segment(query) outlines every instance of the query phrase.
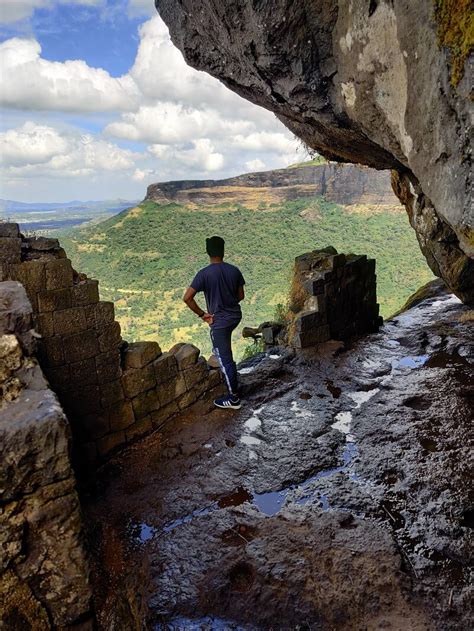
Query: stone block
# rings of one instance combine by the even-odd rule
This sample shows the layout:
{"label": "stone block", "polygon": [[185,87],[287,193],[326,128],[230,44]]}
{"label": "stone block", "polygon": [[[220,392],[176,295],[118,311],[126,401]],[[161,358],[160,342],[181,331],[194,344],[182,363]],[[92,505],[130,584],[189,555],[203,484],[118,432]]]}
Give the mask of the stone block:
{"label": "stone block", "polygon": [[312,329],[308,331],[300,332],[294,337],[293,344],[296,348],[306,348],[314,345],[320,343],[330,340],[330,330],[329,325],[323,325],[316,328]]}
{"label": "stone block", "polygon": [[91,305],[87,305],[83,306],[84,315],[85,315],[87,323],[88,328],[92,329],[97,327],[96,326],[96,305],[94,304],[89,304]]}
{"label": "stone block", "polygon": [[101,458],[105,458],[115,451],[122,445],[126,443],[126,437],[125,432],[119,431],[112,434],[107,435],[103,437],[96,442],[97,446],[98,452]]}
{"label": "stone block", "polygon": [[312,295],[305,301],[304,306],[304,311],[316,311],[321,313],[325,313],[327,309],[327,304],[326,297],[321,294],[317,295]]}
{"label": "stone block", "polygon": [[182,410],[188,407],[197,401],[197,400],[202,393],[198,385],[190,390],[186,392],[177,399],[177,403],[180,410]]}
{"label": "stone block", "polygon": [[46,289],[46,279],[45,264],[44,262],[35,260],[36,261],[26,261],[11,267],[12,277],[23,284],[27,288],[37,292]]}
{"label": "stone block", "polygon": [[160,355],[153,363],[157,385],[165,382],[176,376],[178,372],[178,365],[175,356],[169,352],[165,352]]}
{"label": "stone block", "polygon": [[189,367],[196,363],[198,358],[200,354],[200,350],[195,346],[191,344],[182,344],[177,349],[178,344],[169,351],[174,354],[178,365],[178,370],[184,370]]}
{"label": "stone block", "polygon": [[95,357],[96,366],[98,377],[98,382],[101,384],[117,380],[122,376],[122,372],[120,364],[120,354],[118,350],[115,350],[100,354]]}
{"label": "stone block", "polygon": [[213,354],[208,358],[207,362],[209,367],[212,369],[220,368],[220,366],[218,358]]}
{"label": "stone block", "polygon": [[208,375],[208,369],[206,359],[200,356],[197,363],[183,371],[183,375],[185,380],[186,388],[188,391],[192,388],[198,383],[206,379]]}
{"label": "stone block", "polygon": [[44,371],[47,379],[50,384],[52,389],[56,392],[61,392],[66,390],[71,387],[72,380],[69,366],[68,364],[57,367],[45,367]]}
{"label": "stone block", "polygon": [[155,387],[156,383],[153,366],[149,365],[139,369],[130,368],[124,371],[122,375],[122,384],[126,396],[132,398],[142,393]]}
{"label": "stone block", "polygon": [[101,395],[101,403],[104,408],[108,408],[115,403],[122,401],[126,398],[125,397],[120,379],[116,379],[118,380],[103,383],[99,386]]}
{"label": "stone block", "polygon": [[125,368],[142,368],[156,359],[161,353],[161,349],[157,342],[153,341],[146,341],[142,342],[130,343],[123,354],[123,364]]}
{"label": "stone block", "polygon": [[54,336],[56,337],[47,338],[38,342],[38,357],[41,365],[51,366],[52,367],[59,366],[65,363],[65,359],[64,346],[62,338]]}
{"label": "stone block", "polygon": [[86,386],[78,386],[78,389],[70,390],[61,393],[61,402],[63,405],[67,416],[80,417],[101,411],[100,392],[97,385],[88,385]]}
{"label": "stone block", "polygon": [[321,278],[312,278],[305,280],[302,284],[307,293],[314,296],[324,294],[325,284],[325,280]]}
{"label": "stone block", "polygon": [[147,416],[142,418],[127,428],[125,432],[127,441],[131,441],[135,439],[145,435],[149,433],[153,430],[153,426],[151,416]]}
{"label": "stone block", "polygon": [[37,237],[28,237],[24,239],[24,247],[31,250],[44,252],[47,251],[53,251],[60,248],[58,239],[53,238],[49,238],[42,236]]}
{"label": "stone block", "polygon": [[151,413],[151,418],[154,429],[158,429],[160,427],[179,412],[178,404],[174,401],[167,405],[162,407],[158,410]]}
{"label": "stone block", "polygon": [[46,262],[46,289],[49,290],[61,289],[73,286],[73,271],[70,259],[56,259]]}
{"label": "stone block", "polygon": [[114,305],[112,302],[100,301],[95,307],[95,324],[100,330],[104,327],[113,323],[115,318],[114,309]]}
{"label": "stone block", "polygon": [[175,377],[157,386],[157,390],[161,406],[165,406],[185,393],[187,389],[185,378],[182,372]]}
{"label": "stone block", "polygon": [[97,329],[99,346],[100,352],[105,352],[113,350],[118,349],[121,342],[121,331],[120,326],[118,322],[113,322],[113,323]]}
{"label": "stone block", "polygon": [[212,388],[224,382],[224,378],[220,370],[218,369],[212,369],[209,371],[208,378],[208,383],[210,388]]}
{"label": "stone block", "polygon": [[297,332],[306,332],[325,324],[326,320],[326,315],[319,312],[309,311],[304,312],[300,312],[295,319],[295,328]]}
{"label": "stone block", "polygon": [[68,287],[67,289],[54,290],[50,291],[42,291],[38,292],[38,311],[41,313],[56,311],[70,308],[72,305],[72,300],[71,291]]}
{"label": "stone block", "polygon": [[99,299],[98,280],[87,279],[72,286],[72,300],[74,306],[84,306],[98,303]]}
{"label": "stone block", "polygon": [[15,223],[6,222],[0,221],[0,237],[16,238],[20,238],[19,224]]}
{"label": "stone block", "polygon": [[72,335],[61,337],[64,353],[65,362],[71,363],[94,357],[99,354],[99,346],[96,333],[97,332],[88,330]]}
{"label": "stone block", "polygon": [[132,404],[135,416],[136,419],[140,419],[147,415],[153,411],[158,410],[160,406],[160,402],[156,390],[152,389],[142,393],[132,399]]}
{"label": "stone block", "polygon": [[0,261],[10,264],[19,264],[21,260],[21,239],[13,237],[0,237]]}
{"label": "stone block", "polygon": [[56,335],[64,335],[76,333],[87,330],[87,320],[84,311],[80,306],[53,312],[54,331]]}
{"label": "stone block", "polygon": [[129,401],[122,401],[113,405],[107,410],[107,414],[111,431],[116,432],[114,431],[125,429],[134,423],[135,418],[131,402]]}
{"label": "stone block", "polygon": [[53,317],[52,313],[39,313],[34,315],[34,322],[36,331],[43,337],[52,337],[54,334]]}
{"label": "stone block", "polygon": [[90,358],[69,364],[71,376],[70,388],[74,388],[91,384],[97,384],[98,380],[95,361],[95,358]]}
{"label": "stone block", "polygon": [[108,414],[98,413],[96,414],[89,414],[82,417],[79,422],[81,422],[83,427],[83,434],[88,437],[87,440],[96,440],[104,436],[110,432],[110,426]]}

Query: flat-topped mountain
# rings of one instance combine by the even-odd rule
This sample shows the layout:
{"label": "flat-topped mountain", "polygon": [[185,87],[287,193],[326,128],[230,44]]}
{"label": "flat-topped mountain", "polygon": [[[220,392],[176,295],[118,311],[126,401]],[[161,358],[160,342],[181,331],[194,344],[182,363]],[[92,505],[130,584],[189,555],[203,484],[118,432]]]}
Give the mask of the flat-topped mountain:
{"label": "flat-topped mountain", "polygon": [[312,196],[323,196],[329,201],[344,205],[357,204],[398,204],[391,187],[389,173],[385,171],[376,171],[360,165],[345,165],[333,163],[316,163],[312,161],[287,168],[246,174],[220,180],[185,180],[151,184],[148,188],[145,200],[161,204],[173,202],[187,204],[207,204],[238,203],[248,206],[257,206],[259,202],[276,203]]}

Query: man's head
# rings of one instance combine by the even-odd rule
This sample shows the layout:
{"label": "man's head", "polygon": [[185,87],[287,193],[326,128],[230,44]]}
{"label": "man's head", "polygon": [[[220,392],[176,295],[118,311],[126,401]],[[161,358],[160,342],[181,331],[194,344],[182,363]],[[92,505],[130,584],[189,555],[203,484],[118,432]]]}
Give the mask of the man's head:
{"label": "man's head", "polygon": [[214,236],[206,239],[206,251],[208,255],[212,258],[224,258],[224,246],[225,244],[224,239],[218,236]]}

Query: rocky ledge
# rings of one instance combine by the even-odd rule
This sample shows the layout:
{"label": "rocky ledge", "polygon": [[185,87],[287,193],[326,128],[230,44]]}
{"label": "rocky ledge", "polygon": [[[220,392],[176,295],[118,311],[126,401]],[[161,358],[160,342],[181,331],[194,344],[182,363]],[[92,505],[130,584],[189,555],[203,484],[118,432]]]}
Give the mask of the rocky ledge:
{"label": "rocky ledge", "polygon": [[220,204],[224,202],[232,202],[245,203],[245,189],[249,189],[248,194],[260,194],[262,201],[268,199],[274,202],[282,202],[302,197],[321,195],[328,200],[342,205],[359,204],[380,204],[393,207],[398,205],[390,184],[390,179],[386,173],[379,172],[360,166],[328,163],[315,165],[300,165],[283,169],[251,173],[220,180],[191,180],[175,181],[153,184],[148,187],[145,199],[161,204],[173,203],[198,204]]}
{"label": "rocky ledge", "polygon": [[86,510],[90,531],[96,543],[95,578],[99,617],[104,628],[137,628],[145,615],[153,628],[230,629],[306,628],[311,629],[405,629],[451,631],[470,628],[472,550],[469,545],[473,524],[472,498],[469,494],[469,447],[467,439],[472,418],[474,350],[471,336],[474,313],[438,284],[417,297],[416,305],[385,323],[380,331],[345,345],[331,340],[318,348],[297,352],[276,348],[239,365],[245,403],[239,413],[209,408],[203,401],[183,413],[160,432],[147,437],[110,462],[101,473],[96,495],[90,497]]}

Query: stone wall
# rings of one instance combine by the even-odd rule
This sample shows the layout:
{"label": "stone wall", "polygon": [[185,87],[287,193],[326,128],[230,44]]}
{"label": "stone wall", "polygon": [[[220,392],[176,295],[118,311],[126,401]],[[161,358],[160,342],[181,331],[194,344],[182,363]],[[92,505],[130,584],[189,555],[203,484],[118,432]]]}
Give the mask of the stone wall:
{"label": "stone wall", "polygon": [[35,330],[39,333],[38,360],[51,386],[56,393],[71,424],[78,464],[86,469],[90,464],[102,461],[120,447],[160,426],[179,411],[186,408],[208,391],[211,397],[221,392],[223,387],[219,370],[210,368],[195,346],[179,344],[164,354],[156,342],[128,344],[122,340],[119,323],[115,321],[113,303],[99,300],[98,282],[76,272],[57,240],[41,237],[27,238],[20,234],[18,224],[0,223],[0,281],[10,279],[18,281],[24,286],[33,309]]}
{"label": "stone wall", "polygon": [[[53,628],[92,630],[91,597],[88,563],[84,552],[81,516],[74,475],[70,462],[70,427],[54,393],[50,390],[39,366],[33,356],[35,349],[32,310],[23,287],[18,282],[0,282],[0,613],[0,630],[33,629],[40,631]],[[17,251],[17,243],[10,241],[10,251]]]}
{"label": "stone wall", "polygon": [[304,254],[296,258],[291,290],[289,307],[290,323],[287,330],[288,343],[297,348],[306,348],[330,339],[345,340],[355,335],[375,331],[382,322],[376,300],[376,287],[375,260],[364,255],[340,254],[331,247]]}

